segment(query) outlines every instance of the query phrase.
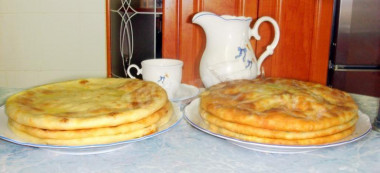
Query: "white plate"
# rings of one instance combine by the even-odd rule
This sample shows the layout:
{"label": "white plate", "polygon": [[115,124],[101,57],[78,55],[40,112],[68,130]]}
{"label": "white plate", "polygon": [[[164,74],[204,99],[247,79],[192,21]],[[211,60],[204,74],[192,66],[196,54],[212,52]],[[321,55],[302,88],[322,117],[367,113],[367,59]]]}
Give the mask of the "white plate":
{"label": "white plate", "polygon": [[174,102],[180,102],[192,99],[198,96],[199,92],[199,89],[197,87],[190,85],[184,84],[180,84],[179,88],[174,94],[173,98],[171,99],[170,100]]}
{"label": "white plate", "polygon": [[225,139],[234,144],[248,149],[264,152],[275,153],[296,153],[307,152],[321,148],[332,147],[350,143],[358,140],[362,138],[368,134],[371,130],[371,125],[369,117],[363,113],[359,111],[359,119],[356,125],[356,128],[353,134],[339,141],[322,145],[308,145],[304,146],[288,145],[274,145],[245,141],[214,133],[208,130],[205,123],[201,117],[199,113],[199,98],[192,101],[189,105],[185,107],[185,118],[191,125],[200,130],[208,134],[221,138]]}
{"label": "white plate", "polygon": [[173,127],[178,124],[182,117],[182,114],[178,105],[173,103],[174,112],[172,118],[166,124],[159,128],[158,132],[153,134],[134,139],[114,143],[106,144],[89,145],[79,146],[64,146],[46,145],[30,143],[25,141],[21,139],[17,136],[9,129],[7,124],[8,118],[5,113],[3,105],[0,108],[0,139],[13,143],[20,145],[32,147],[36,147],[47,150],[56,152],[61,153],[76,155],[95,154],[104,153],[117,150],[125,147],[132,143],[150,138],[166,132]]}

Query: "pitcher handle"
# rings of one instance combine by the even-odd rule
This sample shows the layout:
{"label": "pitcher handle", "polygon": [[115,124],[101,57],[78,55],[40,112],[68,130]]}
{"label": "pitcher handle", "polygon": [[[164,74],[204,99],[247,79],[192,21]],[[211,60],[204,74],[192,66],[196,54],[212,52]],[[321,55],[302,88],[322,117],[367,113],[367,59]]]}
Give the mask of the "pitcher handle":
{"label": "pitcher handle", "polygon": [[140,75],[142,73],[142,69],[140,69],[137,65],[133,64],[129,65],[127,69],[127,73],[130,78],[134,79],[137,77],[135,77],[130,73],[130,69],[132,68],[136,68],[137,72],[137,75]]}
{"label": "pitcher handle", "polygon": [[253,36],[256,40],[260,40],[261,38],[258,32],[259,27],[261,23],[266,22],[266,21],[271,23],[273,25],[275,33],[274,38],[271,44],[267,46],[266,51],[260,55],[259,59],[258,57],[257,70],[257,75],[260,75],[261,71],[261,66],[263,62],[268,56],[273,54],[273,52],[279,41],[280,33],[279,27],[276,21],[272,18],[267,16],[263,16],[258,19],[254,25],[251,31],[250,36]]}

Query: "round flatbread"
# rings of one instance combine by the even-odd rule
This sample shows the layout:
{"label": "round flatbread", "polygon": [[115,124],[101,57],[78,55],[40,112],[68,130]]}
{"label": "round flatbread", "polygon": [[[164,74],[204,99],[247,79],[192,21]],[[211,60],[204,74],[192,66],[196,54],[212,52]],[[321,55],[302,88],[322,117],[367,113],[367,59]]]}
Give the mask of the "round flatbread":
{"label": "round flatbread", "polygon": [[38,138],[30,135],[12,126],[9,126],[12,131],[13,132],[18,136],[27,141],[36,144],[52,145],[65,146],[77,146],[88,145],[101,144],[105,144],[123,141],[137,138],[151,134],[152,134],[156,132],[158,128],[156,124],[154,124],[147,127],[126,133],[117,134],[115,135],[101,136],[97,136],[85,138],[73,139],[48,139]]}
{"label": "round flatbread", "polygon": [[97,79],[84,79],[64,82],[45,85],[23,91],[12,96],[6,101],[6,114],[14,121],[22,125],[44,129],[55,130],[65,130],[86,129],[116,126],[127,123],[137,121],[152,114],[162,108],[168,101],[166,93],[164,89],[155,83],[136,79],[114,78],[99,78]]}
{"label": "round flatbread", "polygon": [[86,129],[70,130],[54,130],[42,129],[23,125],[16,122],[10,119],[8,123],[12,128],[12,129],[16,129],[36,138],[51,139],[74,139],[94,137],[115,135],[119,134],[128,133],[145,128],[154,124],[160,123],[158,126],[162,125],[162,123],[166,123],[173,113],[172,105],[169,101],[165,106],[153,114],[135,122],[126,123],[116,126],[105,127],[99,128]]}
{"label": "round flatbread", "polygon": [[350,135],[354,132],[355,128],[354,126],[349,128],[345,130],[328,136],[324,136],[315,138],[305,139],[299,139],[289,140],[285,139],[267,138],[248,135],[241,134],[230,131],[212,124],[209,124],[209,128],[212,132],[221,134],[227,136],[246,141],[256,142],[259,143],[263,143],[279,145],[313,145],[324,144],[337,141],[346,137]]}
{"label": "round flatbread", "polygon": [[300,132],[321,130],[344,124],[352,120],[353,118],[358,116],[358,107],[348,93],[335,89],[324,86],[319,84],[288,79],[274,78],[269,78],[261,79],[251,80],[238,80],[221,83],[211,87],[201,94],[200,108],[225,121],[242,124],[264,129],[284,131],[291,131]]}
{"label": "round flatbread", "polygon": [[242,124],[235,123],[226,121],[219,118],[205,111],[201,111],[201,116],[208,124],[212,124],[216,126],[220,127],[232,132],[244,135],[260,137],[264,138],[285,139],[289,140],[300,139],[307,139],[320,137],[332,135],[345,130],[354,126],[358,119],[358,117],[354,117],[351,121],[347,122],[347,123],[336,126],[321,130],[314,131],[300,132],[285,131],[271,130],[259,128]]}

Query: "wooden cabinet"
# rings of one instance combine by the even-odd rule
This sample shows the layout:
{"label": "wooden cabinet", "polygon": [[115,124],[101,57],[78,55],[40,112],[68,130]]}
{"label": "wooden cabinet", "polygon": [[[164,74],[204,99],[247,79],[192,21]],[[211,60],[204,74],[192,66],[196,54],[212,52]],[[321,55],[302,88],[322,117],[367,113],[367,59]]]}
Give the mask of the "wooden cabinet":
{"label": "wooden cabinet", "polygon": [[[194,14],[201,11],[209,11],[220,15],[224,14],[240,16],[248,16],[253,18],[252,25],[260,16],[269,16],[273,18],[278,22],[281,34],[279,43],[273,55],[267,58],[264,62],[265,76],[292,78],[307,81],[311,81],[326,84],[332,19],[333,7],[333,0],[228,0],[165,0],[163,6],[163,57],[180,59],[184,61],[183,82],[185,83],[202,86],[199,74],[199,64],[206,42],[204,33],[201,27],[192,23],[191,20]],[[262,39],[258,41],[252,39],[251,42],[257,56],[263,52],[268,44],[272,41],[274,32],[271,24],[264,24],[258,29]]]}

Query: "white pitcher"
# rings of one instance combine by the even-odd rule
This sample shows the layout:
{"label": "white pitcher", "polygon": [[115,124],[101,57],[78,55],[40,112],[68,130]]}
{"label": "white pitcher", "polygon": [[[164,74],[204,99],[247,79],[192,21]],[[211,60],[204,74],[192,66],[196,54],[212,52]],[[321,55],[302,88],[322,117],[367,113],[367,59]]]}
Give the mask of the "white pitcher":
{"label": "white pitcher", "polygon": [[[206,47],[203,53],[200,65],[200,76],[205,87],[209,87],[215,84],[225,81],[239,79],[252,79],[260,75],[260,68],[263,62],[268,56],[273,54],[274,49],[278,43],[280,34],[277,22],[272,18],[266,16],[264,17],[260,17],[254,25],[252,29],[249,26],[252,20],[250,17],[225,15],[219,16],[210,12],[200,12],[193,17],[192,22],[201,26],[206,34]],[[260,36],[258,33],[258,29],[260,24],[267,21],[271,23],[274,27],[275,34],[273,42],[267,47],[265,52],[257,59],[250,43],[250,38],[253,36],[256,40],[260,40]]]}

